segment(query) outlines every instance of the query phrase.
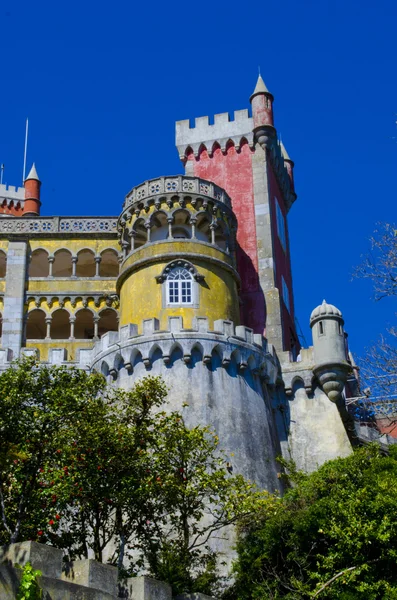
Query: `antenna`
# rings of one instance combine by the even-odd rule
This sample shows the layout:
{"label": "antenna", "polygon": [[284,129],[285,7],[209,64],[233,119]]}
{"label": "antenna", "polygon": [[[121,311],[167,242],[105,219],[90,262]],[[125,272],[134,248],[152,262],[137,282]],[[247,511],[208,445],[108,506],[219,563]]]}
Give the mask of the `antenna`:
{"label": "antenna", "polygon": [[23,177],[22,184],[24,184],[26,173],[26,164],[27,152],[28,132],[28,117],[26,120],[25,139],[24,153],[23,172]]}
{"label": "antenna", "polygon": [[1,164],[0,167],[0,186],[3,182],[4,166],[4,164]]}

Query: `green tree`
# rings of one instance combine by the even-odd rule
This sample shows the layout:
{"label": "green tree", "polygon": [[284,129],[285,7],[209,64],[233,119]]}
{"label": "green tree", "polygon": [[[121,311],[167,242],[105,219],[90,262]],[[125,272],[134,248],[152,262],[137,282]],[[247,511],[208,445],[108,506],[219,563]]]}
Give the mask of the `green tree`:
{"label": "green tree", "polygon": [[[22,360],[0,375],[0,544],[29,539],[50,543],[65,550],[71,559],[89,556],[90,549],[99,561],[110,560],[122,570],[145,572],[170,582],[176,593],[191,590],[212,593],[218,580],[218,556],[207,547],[210,537],[254,511],[267,500],[268,494],[256,490],[252,484],[230,473],[229,459],[218,449],[218,437],[206,427],[188,428],[180,413],[161,411],[168,391],[160,377],[147,377],[127,391],[108,386],[101,374],[89,374],[74,368],[42,366],[31,360]],[[109,547],[117,548],[109,560]]]}
{"label": "green tree", "polygon": [[254,485],[239,475],[231,475],[229,459],[219,448],[218,436],[207,427],[188,428],[180,414],[175,412],[170,414],[162,413],[158,416],[155,436],[152,447],[148,449],[148,470],[143,492],[145,496],[145,513],[140,515],[136,524],[136,537],[134,547],[140,551],[142,563],[154,577],[168,581],[172,584],[174,593],[200,591],[208,594],[215,593],[218,580],[216,555],[207,544],[213,536],[228,538],[231,532],[224,529],[257,510],[258,506],[267,501],[268,493],[257,491]]}
{"label": "green tree", "polygon": [[384,456],[378,447],[374,445],[357,450],[349,457],[328,462],[312,475],[293,473],[292,478],[295,485],[282,499],[269,499],[269,505],[258,512],[256,518],[247,520],[240,532],[238,547],[238,559],[235,565],[236,582],[228,597],[240,600],[269,598],[294,600],[310,598],[361,599],[369,600],[397,598],[397,448],[390,448],[390,455]]}
{"label": "green tree", "polygon": [[14,367],[0,374],[0,544],[12,543],[24,539],[43,539],[50,521],[59,517],[60,506],[57,497],[51,493],[48,475],[56,465],[56,457],[63,453],[59,440],[65,438],[71,423],[88,418],[89,413],[94,413],[102,403],[100,393],[106,388],[103,377],[95,374],[89,375],[80,370],[57,367],[38,366],[32,359],[26,359],[16,363]]}

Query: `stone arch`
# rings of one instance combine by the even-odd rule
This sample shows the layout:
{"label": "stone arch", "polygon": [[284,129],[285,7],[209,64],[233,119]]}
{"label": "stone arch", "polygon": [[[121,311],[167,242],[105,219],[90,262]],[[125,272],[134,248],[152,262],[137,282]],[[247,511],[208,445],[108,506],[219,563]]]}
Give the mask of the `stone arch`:
{"label": "stone arch", "polygon": [[113,368],[117,371],[118,371],[124,367],[124,361],[123,357],[120,352],[117,352],[113,362]]}
{"label": "stone arch", "polygon": [[203,360],[204,353],[204,349],[200,342],[195,342],[192,347],[190,353],[191,357],[190,358],[189,367],[194,368],[194,367],[197,363],[201,363]]}
{"label": "stone arch", "polygon": [[140,217],[133,223],[132,231],[135,235],[134,236],[134,249],[138,248],[147,243],[147,230],[145,226],[145,222],[144,218]]}
{"label": "stone arch", "polygon": [[210,227],[212,220],[211,216],[206,212],[197,212],[196,233],[196,238],[202,241],[210,243],[211,241],[211,234]]}
{"label": "stone arch", "polygon": [[172,225],[172,237],[175,239],[190,239],[192,234],[190,220],[192,215],[187,209],[181,208],[176,208],[172,213],[173,220]]}
{"label": "stone arch", "polygon": [[215,230],[215,244],[220,248],[225,251],[229,249],[229,233],[228,228],[226,224],[222,219],[217,219],[217,226]]}
{"label": "stone arch", "polygon": [[103,376],[106,378],[110,375],[109,374],[110,369],[108,364],[106,361],[102,361],[100,370]]}
{"label": "stone arch", "polygon": [[202,154],[207,154],[208,157],[208,151],[206,145],[203,143],[201,143],[199,147],[198,154],[198,155],[200,158]]}
{"label": "stone arch", "polygon": [[84,308],[77,311],[75,316],[74,331],[74,337],[77,339],[93,339],[94,335],[94,315],[92,311],[88,308]]}
{"label": "stone arch", "polygon": [[119,273],[119,258],[118,253],[114,248],[109,248],[102,251],[100,255],[101,259],[99,269],[99,273],[100,277],[117,277]]}
{"label": "stone arch", "polygon": [[52,272],[54,277],[72,277],[72,254],[68,249],[62,248],[57,250],[54,254],[54,259],[53,268]]}
{"label": "stone arch", "polygon": [[211,371],[214,371],[222,367],[223,352],[221,347],[217,344],[218,345],[215,345],[211,352],[211,361],[208,365]]}
{"label": "stone arch", "polygon": [[168,238],[169,231],[169,227],[168,220],[169,216],[164,210],[160,210],[153,213],[150,219],[151,227],[151,241],[155,241],[164,240]]}
{"label": "stone arch", "polygon": [[213,157],[214,153],[218,151],[218,150],[221,151],[221,149],[220,144],[216,141],[215,141],[212,146],[212,148],[211,153]]}
{"label": "stone arch", "polygon": [[29,277],[48,277],[49,273],[49,255],[48,251],[42,248],[36,248],[32,253],[30,258],[29,271]]}
{"label": "stone arch", "polygon": [[232,154],[236,152],[235,142],[234,142],[230,137],[226,143],[225,148],[226,155],[227,154]]}
{"label": "stone arch", "polygon": [[69,339],[70,335],[70,316],[69,312],[65,309],[57,309],[51,314],[51,318],[50,335],[51,339]]}
{"label": "stone arch", "polygon": [[161,353],[161,357],[163,356],[163,352],[159,344],[156,343],[150,348],[148,358],[149,356],[150,361],[153,361],[153,357],[157,354]]}
{"label": "stone arch", "polygon": [[6,253],[2,250],[0,250],[0,278],[5,278],[6,276],[6,272],[7,260]]}
{"label": "stone arch", "polygon": [[118,324],[117,313],[114,309],[110,308],[106,308],[99,312],[98,333],[99,337],[110,331],[118,331]]}
{"label": "stone arch", "polygon": [[76,277],[94,277],[96,272],[95,255],[94,251],[89,248],[85,248],[78,251],[77,255],[76,272]]}
{"label": "stone arch", "polygon": [[26,340],[35,339],[46,339],[46,314],[43,310],[39,309],[34,309],[28,313],[27,317],[26,330]]}

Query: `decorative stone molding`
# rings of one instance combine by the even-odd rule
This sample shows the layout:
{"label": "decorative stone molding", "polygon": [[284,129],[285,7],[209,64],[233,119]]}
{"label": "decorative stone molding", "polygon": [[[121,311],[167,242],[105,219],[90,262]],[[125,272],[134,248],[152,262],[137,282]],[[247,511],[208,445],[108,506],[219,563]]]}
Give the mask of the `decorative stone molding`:
{"label": "decorative stone molding", "polygon": [[112,307],[116,309],[119,307],[119,298],[117,294],[108,294],[101,292],[97,292],[85,294],[81,294],[81,292],[67,292],[60,294],[47,294],[49,293],[30,295],[28,294],[26,298],[26,304],[29,304],[29,302],[34,301],[36,307],[40,308],[43,301],[47,302],[48,306],[51,308],[56,300],[58,300],[60,309],[64,307],[67,300],[71,303],[72,307],[76,307],[78,301],[81,300],[84,307],[87,307],[89,300],[93,300],[96,307],[98,308],[103,300],[105,301],[107,307]]}
{"label": "decorative stone molding", "polygon": [[177,267],[184,268],[188,270],[192,275],[195,280],[199,282],[205,279],[204,275],[200,274],[197,269],[192,263],[186,261],[180,260],[176,260],[178,261],[173,261],[167,264],[160,275],[155,277],[158,283],[162,283],[166,280],[168,275],[171,270]]}
{"label": "decorative stone molding", "polygon": [[260,334],[254,334],[252,330],[243,326],[236,326],[230,321],[219,320],[214,322],[214,331],[208,328],[208,319],[204,317],[197,317],[192,329],[184,330],[182,317],[169,317],[167,330],[160,330],[158,319],[148,319],[142,322],[142,335],[137,335],[138,327],[132,324],[120,328],[120,332],[108,332],[90,349],[81,349],[79,355],[79,363],[82,369],[89,365],[95,370],[106,373],[115,378],[123,367],[132,374],[137,356],[141,356],[142,362],[148,370],[151,366],[154,353],[160,350],[164,364],[169,364],[174,349],[178,348],[182,353],[184,363],[189,365],[194,348],[200,353],[204,363],[210,364],[215,351],[225,369],[234,360],[240,371],[250,370],[254,376],[258,376],[270,385],[275,385],[279,370],[279,364],[273,348]]}
{"label": "decorative stone molding", "polygon": [[127,195],[123,207],[124,209],[139,202],[147,206],[149,198],[155,204],[159,196],[166,196],[178,194],[201,196],[210,197],[222,203],[231,209],[231,199],[222,188],[209,181],[198,178],[179,175],[177,176],[163,177],[147,181],[131,190]]}
{"label": "decorative stone molding", "polygon": [[8,216],[0,215],[0,236],[6,236],[10,234],[20,234],[34,236],[34,234],[46,235],[63,234],[68,236],[68,237],[81,234],[98,234],[116,236],[117,232],[117,217],[74,217],[25,217],[22,219],[12,218]]}

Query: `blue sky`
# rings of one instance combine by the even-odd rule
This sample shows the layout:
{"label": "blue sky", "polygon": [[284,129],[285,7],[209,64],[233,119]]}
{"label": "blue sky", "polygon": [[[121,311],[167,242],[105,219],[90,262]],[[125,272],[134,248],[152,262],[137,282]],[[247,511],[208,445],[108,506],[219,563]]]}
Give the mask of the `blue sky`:
{"label": "blue sky", "polygon": [[30,119],[28,162],[36,161],[42,187],[43,214],[118,214],[128,189],[148,178],[183,171],[174,146],[174,121],[248,107],[260,64],[263,78],[275,98],[275,122],[294,164],[298,197],[289,218],[296,313],[308,343],[312,343],[308,323],[310,312],[324,297],[343,311],[352,349],[357,355],[394,319],[395,299],[373,303],[369,283],[351,280],[352,269],[368,246],[367,240],[378,221],[396,222],[397,116],[397,3],[390,0],[296,1],[270,2],[266,0],[201,2],[62,2],[3,0],[0,5],[1,42],[0,161],[5,163],[5,182],[14,185],[21,182],[25,117]]}

